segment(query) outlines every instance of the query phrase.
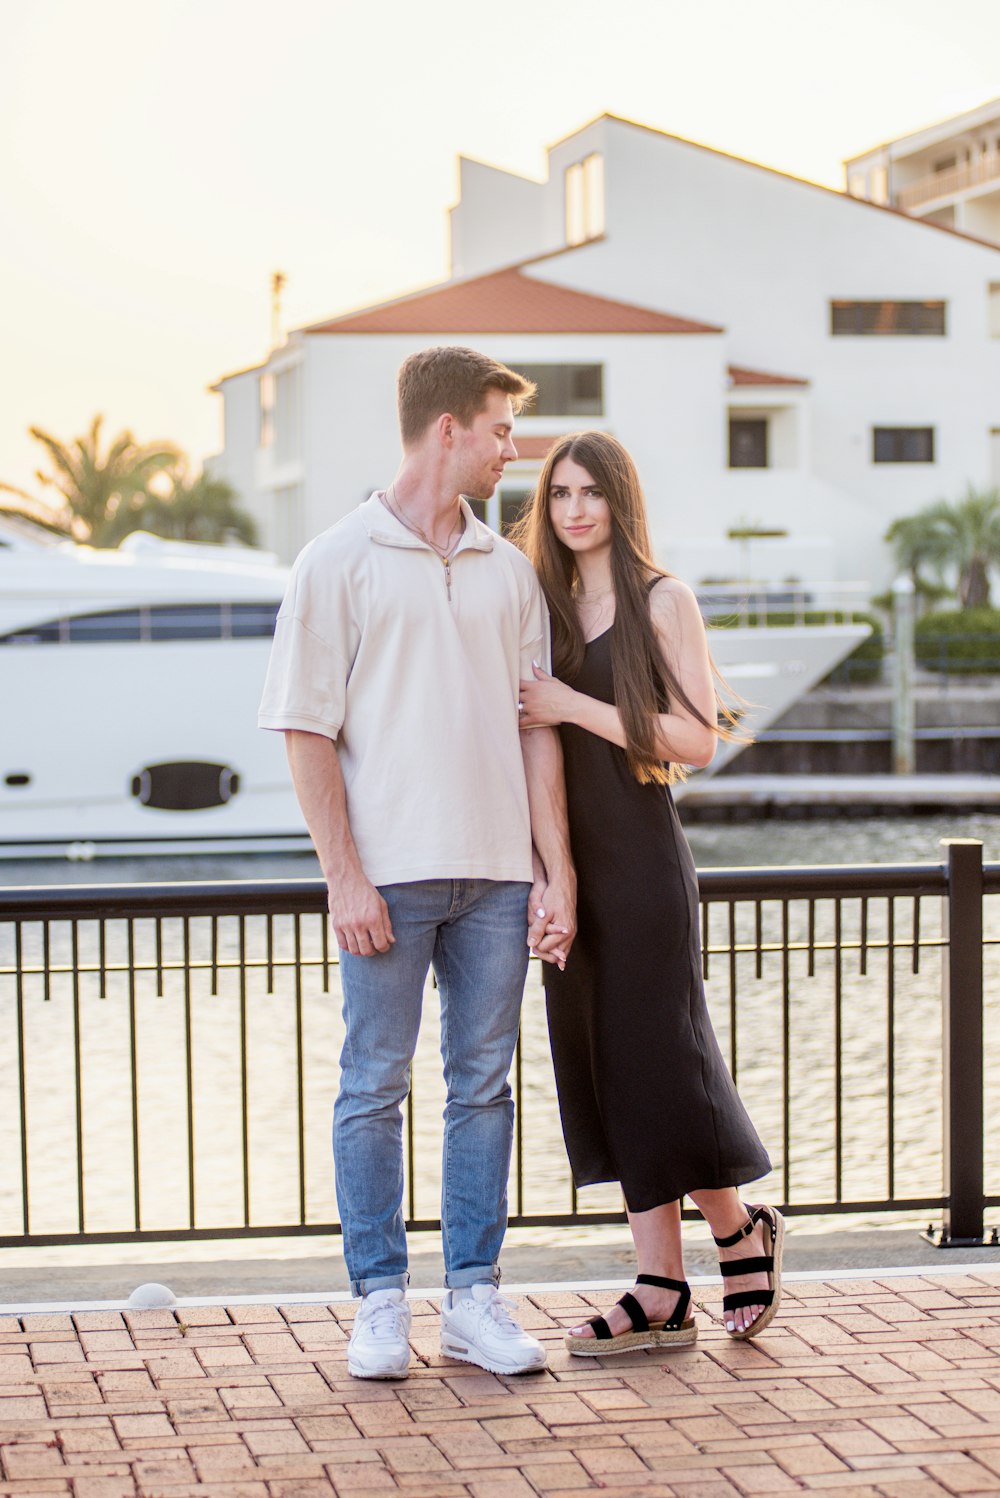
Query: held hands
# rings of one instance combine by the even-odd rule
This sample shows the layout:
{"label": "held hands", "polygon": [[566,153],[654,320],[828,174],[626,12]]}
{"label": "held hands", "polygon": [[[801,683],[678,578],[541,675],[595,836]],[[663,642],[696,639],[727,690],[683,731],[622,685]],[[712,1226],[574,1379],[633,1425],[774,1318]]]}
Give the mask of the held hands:
{"label": "held hands", "polygon": [[538,871],[532,886],[528,903],[528,931],[527,940],[529,948],[541,960],[556,964],[563,972],[576,933],[575,892],[556,881],[549,882],[544,872]]}
{"label": "held hands", "polygon": [[519,685],[519,727],[522,731],[543,726],[555,726],[568,720],[572,702],[577,694],[569,687],[544,671],[534,660],[532,664],[533,677],[532,681],[521,681]]}
{"label": "held hands", "polygon": [[353,955],[365,957],[387,952],[395,941],[387,904],[378,891],[360,871],[328,882],[330,915],[339,947]]}

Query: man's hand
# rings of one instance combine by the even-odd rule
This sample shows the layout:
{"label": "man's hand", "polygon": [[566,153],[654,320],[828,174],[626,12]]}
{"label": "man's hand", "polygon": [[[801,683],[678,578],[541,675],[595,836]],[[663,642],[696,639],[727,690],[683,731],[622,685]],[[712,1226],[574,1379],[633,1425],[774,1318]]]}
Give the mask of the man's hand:
{"label": "man's hand", "polygon": [[387,952],[395,940],[387,904],[376,888],[360,872],[328,883],[330,915],[339,947],[353,955],[365,957]]}
{"label": "man's hand", "polygon": [[555,880],[549,882],[544,873],[537,872],[529,897],[527,945],[541,960],[554,963],[563,971],[576,933],[575,888]]}

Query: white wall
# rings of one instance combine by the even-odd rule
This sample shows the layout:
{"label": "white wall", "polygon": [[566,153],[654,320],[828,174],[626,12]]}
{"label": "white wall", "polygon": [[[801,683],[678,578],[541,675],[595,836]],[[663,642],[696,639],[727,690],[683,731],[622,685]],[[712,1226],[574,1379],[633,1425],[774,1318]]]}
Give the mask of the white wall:
{"label": "white wall", "polygon": [[450,211],[450,263],[452,277],[463,277],[482,273],[538,253],[540,244],[546,249],[555,248],[561,243],[561,232],[554,239],[547,231],[545,220],[546,192],[544,185],[471,159],[459,157],[460,200]]}
{"label": "white wall", "polygon": [[270,515],[266,497],[258,491],[256,475],[258,428],[258,371],[251,371],[227,378],[222,382],[220,399],[223,403],[223,448],[212,461],[212,472],[230,484],[238,494],[240,504],[255,520],[260,544],[267,549],[273,548],[270,532]]}
{"label": "white wall", "polygon": [[[316,535],[392,479],[400,454],[395,405],[395,379],[400,362],[415,349],[439,343],[470,344],[516,367],[519,362],[601,362],[605,367],[606,417],[567,419],[525,416],[518,419],[515,437],[596,426],[611,429],[629,446],[647,483],[647,493],[658,531],[668,533],[686,528],[692,520],[692,496],[704,489],[705,451],[717,459],[720,451],[719,400],[725,361],[724,339],[717,336],[482,335],[474,333],[418,339],[385,335],[311,335],[306,386],[306,529]],[[522,464],[507,471],[512,486],[539,466]]]}

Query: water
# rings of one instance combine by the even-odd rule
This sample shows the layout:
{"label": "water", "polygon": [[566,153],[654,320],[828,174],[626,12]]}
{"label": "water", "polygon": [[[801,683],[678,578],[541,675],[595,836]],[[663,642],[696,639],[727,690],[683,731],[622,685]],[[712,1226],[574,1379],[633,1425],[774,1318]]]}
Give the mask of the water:
{"label": "water", "polygon": [[[798,821],[766,818],[738,823],[693,823],[686,830],[699,868],[825,864],[938,862],[941,858],[940,840],[951,837],[976,838],[984,842],[984,861],[1000,861],[1000,814],[964,813],[956,815],[910,817],[836,817]],[[0,885],[75,884],[186,881],[240,879],[320,878],[319,866],[312,853],[98,858],[86,863],[56,859],[0,861]]]}
{"label": "water", "polygon": [[[766,946],[779,937],[780,907],[765,906],[761,965],[748,949],[735,962],[739,1003],[735,1043],[740,1090],[777,1166],[760,1193],[781,1192],[787,1170],[793,1200],[823,1199],[835,1193],[838,1167],[845,1198],[884,1197],[888,1050],[886,901],[874,901],[868,914],[869,953],[848,952],[842,962],[839,1022],[835,981],[832,905],[817,907],[815,972],[808,974],[804,907],[792,906],[792,938],[802,945],[790,958],[790,1151],[784,1158],[780,1083],[782,958]],[[198,1222],[218,1224],[242,1221],[241,1024],[245,1023],[252,1219],[271,1224],[294,1220],[298,1209],[295,927],[290,917],[274,921],[273,985],[267,984],[268,950],[264,920],[246,922],[248,977],[245,1016],[240,1011],[238,923],[219,920],[218,980],[213,994],[210,920],[191,921],[192,1112]],[[108,924],[106,997],[99,995],[97,929],[84,922],[79,931],[80,986],[81,1092],[88,1228],[111,1231],[132,1226],[131,1011],[134,1002],[143,1227],[155,1228],[186,1221],[187,1103],[185,1053],[185,989],[179,921],[163,923],[166,972],[158,994],[153,922],[137,922],[135,995],[124,971],[126,928]],[[57,970],[46,1002],[40,978],[28,979],[25,1007],[32,1221],[34,1232],[73,1231],[76,1208],[71,929],[55,926],[50,961]],[[1000,816],[695,824],[689,835],[699,867],[939,861],[942,837],[979,837],[989,860],[1000,860]],[[896,955],[895,1095],[896,1193],[920,1195],[940,1191],[940,963],[930,948],[915,975],[907,952]],[[331,965],[325,992],[320,917],[304,917],[299,925],[307,1218],[318,1223],[336,1218],[329,1150],[329,1120],[341,1035],[338,969]],[[537,965],[533,965],[524,1006],[522,1131],[527,1142],[523,1211],[563,1211],[570,1205]],[[7,884],[39,884],[319,877],[312,855],[97,860],[85,865],[46,860],[0,866]],[[436,993],[429,984],[415,1066],[415,1205],[419,1215],[435,1215],[440,1186],[440,1120],[444,1097],[438,1050]],[[0,1056],[0,1233],[20,1232],[20,1161],[14,1048],[6,1045]],[[711,956],[707,990],[721,1045],[731,1055],[728,957]],[[580,1194],[584,1208],[618,1210],[618,1189],[604,1186]],[[1000,1058],[990,1053],[987,1085],[988,1118],[1000,1107]],[[13,982],[0,976],[0,1013],[6,1035],[13,1036]],[[923,901],[921,940],[937,935],[940,901]],[[834,1034],[840,1023],[840,1160],[832,1142],[838,1102]],[[843,936],[858,941],[861,905],[845,901]],[[40,928],[25,930],[25,961],[41,960]],[[911,902],[898,902],[896,940],[908,940]],[[725,944],[725,910],[715,908],[709,946]],[[739,941],[753,948],[752,907],[740,912]],[[11,962],[9,932],[0,933],[0,969]],[[993,1034],[998,983],[988,986],[988,1019]]]}

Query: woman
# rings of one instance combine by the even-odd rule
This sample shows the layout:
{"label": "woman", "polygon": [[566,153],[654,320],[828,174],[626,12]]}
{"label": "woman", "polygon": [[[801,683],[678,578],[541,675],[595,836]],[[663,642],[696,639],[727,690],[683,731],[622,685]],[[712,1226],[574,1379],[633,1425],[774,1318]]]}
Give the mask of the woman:
{"label": "woman", "polygon": [[544,965],[550,1033],[565,1141],[577,1185],[620,1180],[637,1256],[637,1285],[607,1315],[570,1330],[565,1342],[572,1353],[601,1356],[642,1346],[690,1346],[696,1335],[682,1260],[680,1198],[689,1196],[711,1227],[726,1282],[724,1325],[735,1338],[755,1337],[771,1321],[779,1303],[783,1220],[773,1207],[746,1208],[734,1188],[769,1172],[770,1161],[737,1095],[710,1024],[701,977],[697,874],[668,789],[680,766],[708,764],[731,716],[718,700],[702,617],[692,591],[653,562],[639,475],[626,449],[607,433],[587,432],[561,439],[546,461],[530,508],[514,535],[535,566],[551,612],[555,677],[535,667],[533,680],[521,683],[520,727],[559,725],[564,751],[571,841],[578,878],[578,934],[564,970]]}

